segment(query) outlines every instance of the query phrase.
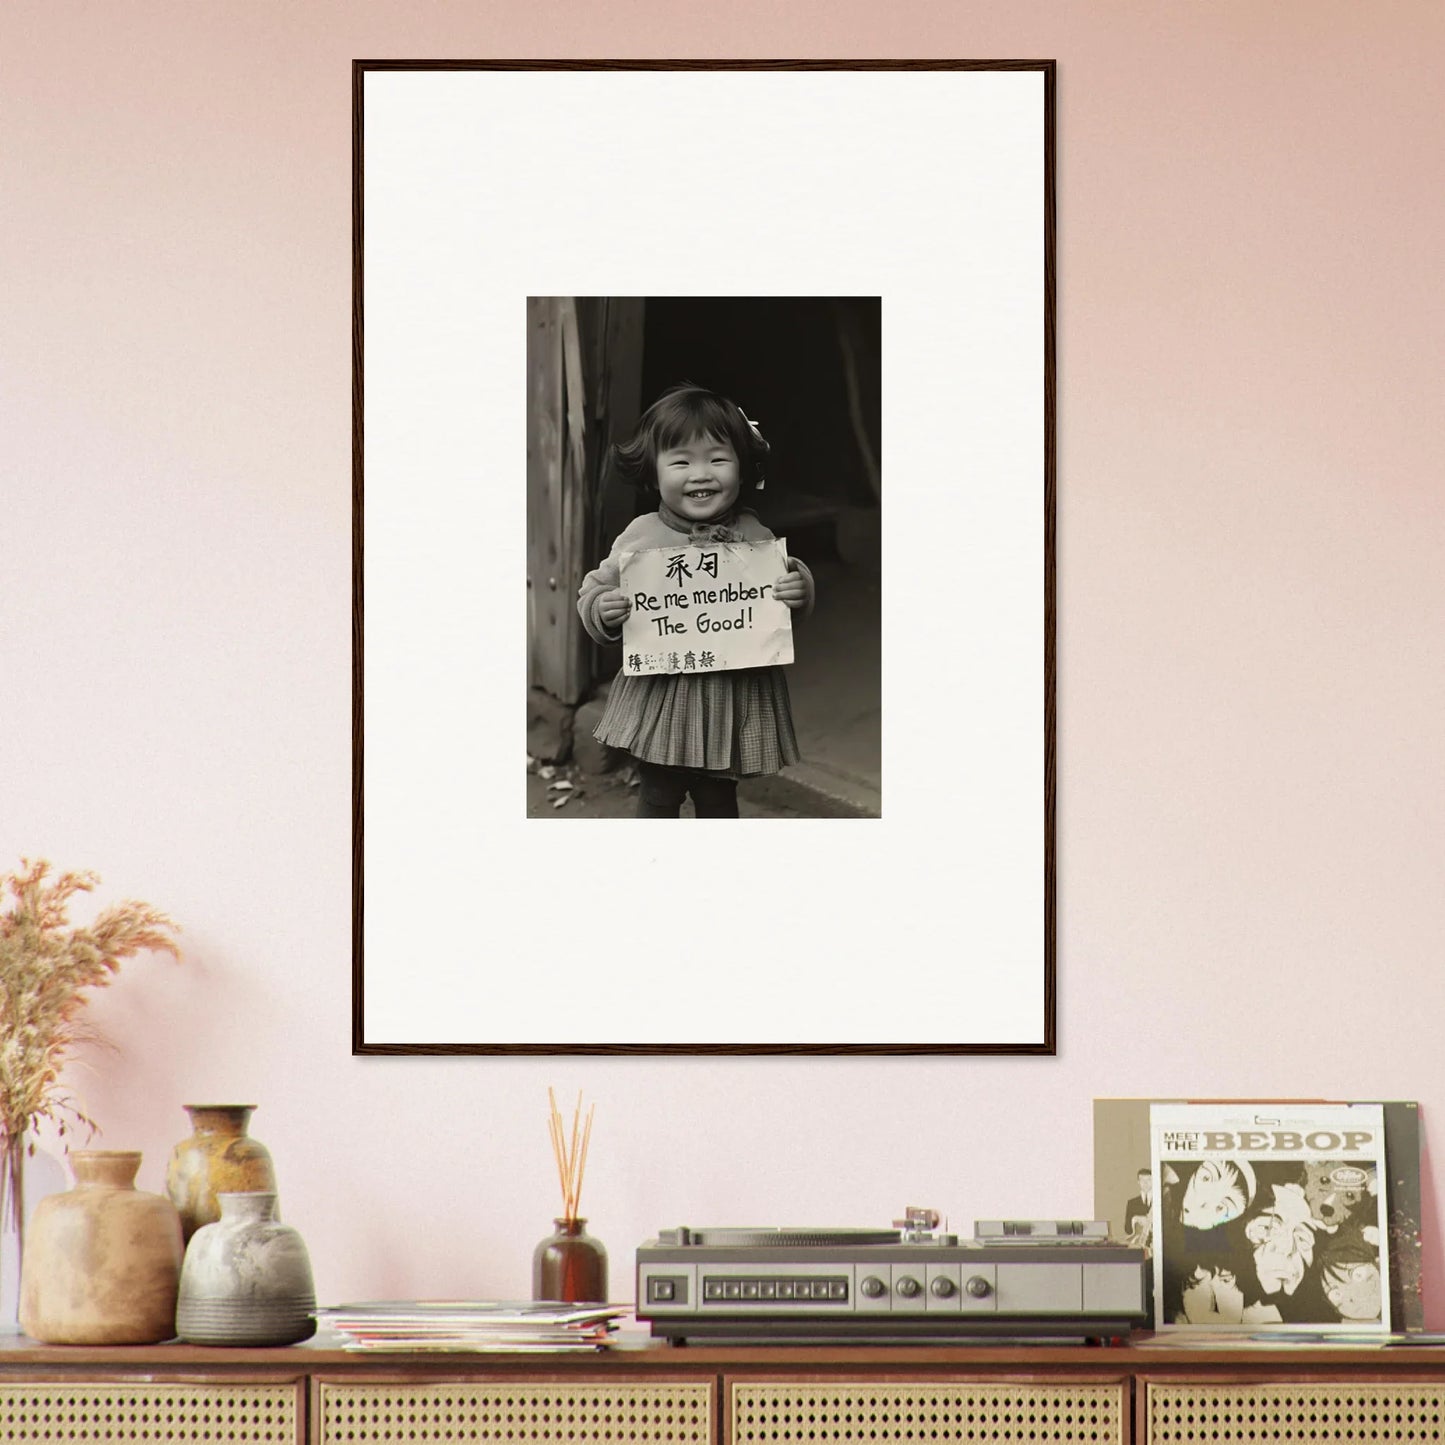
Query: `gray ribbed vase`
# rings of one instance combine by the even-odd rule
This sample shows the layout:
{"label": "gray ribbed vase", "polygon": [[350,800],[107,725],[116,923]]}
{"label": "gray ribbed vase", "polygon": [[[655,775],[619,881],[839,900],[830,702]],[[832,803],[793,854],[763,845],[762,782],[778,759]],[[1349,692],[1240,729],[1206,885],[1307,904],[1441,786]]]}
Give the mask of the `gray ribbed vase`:
{"label": "gray ribbed vase", "polygon": [[181,1273],[175,1332],[188,1343],[223,1346],[287,1345],[308,1338],[314,1331],[315,1291],[308,1254],[298,1231],[275,1218],[275,1192],[219,1192],[220,1220],[197,1229],[186,1250]]}

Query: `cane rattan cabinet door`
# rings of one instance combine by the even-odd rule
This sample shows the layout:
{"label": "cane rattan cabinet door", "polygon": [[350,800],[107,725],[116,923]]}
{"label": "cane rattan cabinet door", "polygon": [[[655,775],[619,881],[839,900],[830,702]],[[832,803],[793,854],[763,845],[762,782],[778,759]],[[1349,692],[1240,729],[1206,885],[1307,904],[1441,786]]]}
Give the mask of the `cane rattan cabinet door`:
{"label": "cane rattan cabinet door", "polygon": [[102,1442],[166,1442],[170,1445],[301,1445],[305,1424],[300,1383],[157,1383],[149,1380],[133,1382],[59,1383],[0,1383],[0,1441],[7,1445],[98,1445]]}
{"label": "cane rattan cabinet door", "polygon": [[1430,1442],[1445,1442],[1445,1383],[1361,1382],[1303,1380],[1295,1382],[1194,1383],[1143,1381],[1147,1445],[1336,1445],[1426,1445]]}
{"label": "cane rattan cabinet door", "polygon": [[1127,1418],[1128,1382],[1086,1383],[964,1381],[790,1382],[729,1380],[727,1389],[728,1445],[941,1445],[959,1441],[975,1445],[1124,1445]]}
{"label": "cane rattan cabinet door", "polygon": [[320,1445],[507,1445],[712,1445],[715,1392],[712,1377],[679,1381],[609,1380],[605,1382],[463,1381],[425,1383],[321,1380],[317,1389],[317,1438]]}

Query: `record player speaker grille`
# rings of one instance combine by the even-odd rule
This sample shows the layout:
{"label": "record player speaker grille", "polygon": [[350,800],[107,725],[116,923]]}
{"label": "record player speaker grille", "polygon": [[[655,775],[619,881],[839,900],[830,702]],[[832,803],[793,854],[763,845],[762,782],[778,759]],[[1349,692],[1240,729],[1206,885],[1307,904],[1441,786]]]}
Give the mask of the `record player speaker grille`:
{"label": "record player speaker grille", "polygon": [[1041,1445],[1122,1445],[1125,1419],[1124,1384],[879,1383],[870,1385],[818,1383],[737,1383],[730,1386],[731,1445],[851,1445],[862,1440],[874,1445],[909,1445],[918,1441],[964,1440],[989,1445],[1026,1441]]}

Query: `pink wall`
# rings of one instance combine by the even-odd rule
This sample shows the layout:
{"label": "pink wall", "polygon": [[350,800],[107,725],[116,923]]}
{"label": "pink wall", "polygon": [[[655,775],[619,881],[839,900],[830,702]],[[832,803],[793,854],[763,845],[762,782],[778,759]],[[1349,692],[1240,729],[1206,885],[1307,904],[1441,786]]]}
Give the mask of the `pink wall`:
{"label": "pink wall", "polygon": [[[142,1185],[156,1188],[187,1099],[247,1097],[279,1164],[286,1214],[307,1236],[325,1299],[425,1293],[518,1294],[555,1202],[544,1091],[585,1089],[599,1111],[584,1202],[624,1284],[635,1243],[676,1222],[883,1222],[907,1203],[933,1203],[960,1225],[987,1214],[1077,1215],[1091,1210],[1090,1099],[1107,1094],[1314,1094],[1445,1102],[1438,1029],[1445,780],[1438,758],[1445,701],[1445,495],[1440,486],[1445,154],[1436,83],[1445,12],[1434,0],[1165,6],[1146,0],[728,6],[447,4],[154,0],[105,7],[12,0],[0,12],[0,360],[5,442],[0,449],[0,867],[27,853],[102,872],[107,897],[145,896],[185,922],[187,961],[136,960],[92,1011],[116,1046],[89,1054],[71,1076],[113,1146],[143,1148]],[[1059,58],[1060,1049],[1057,1059],[739,1061],[353,1059],[349,1052],[350,61],[353,56],[1047,55]],[[1428,1323],[1445,1325],[1433,1199]]]}

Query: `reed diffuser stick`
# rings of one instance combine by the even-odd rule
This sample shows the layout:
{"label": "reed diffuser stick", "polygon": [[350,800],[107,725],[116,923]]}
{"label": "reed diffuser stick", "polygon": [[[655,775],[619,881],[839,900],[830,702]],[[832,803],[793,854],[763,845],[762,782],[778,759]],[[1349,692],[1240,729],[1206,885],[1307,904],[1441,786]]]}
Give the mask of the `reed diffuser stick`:
{"label": "reed diffuser stick", "polygon": [[584,1122],[582,1111],[582,1094],[579,1090],[569,1133],[556,1103],[554,1090],[549,1086],[549,1130],[563,1198],[563,1219],[574,1223],[579,1217],[580,1198],[595,1108],[595,1103],[589,1106]]}

